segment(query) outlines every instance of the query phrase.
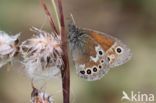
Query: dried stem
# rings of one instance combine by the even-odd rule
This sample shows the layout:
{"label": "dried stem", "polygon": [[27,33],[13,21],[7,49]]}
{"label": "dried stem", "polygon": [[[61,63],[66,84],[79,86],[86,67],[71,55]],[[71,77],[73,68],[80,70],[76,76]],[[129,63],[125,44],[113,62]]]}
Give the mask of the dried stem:
{"label": "dried stem", "polygon": [[63,68],[61,72],[62,76],[62,80],[63,94],[63,99],[64,103],[69,103],[70,101],[70,75],[69,62],[67,50],[66,35],[65,30],[64,17],[63,13],[62,4],[61,0],[58,0],[58,6],[60,15],[61,27],[61,39],[64,44],[62,47],[62,48],[64,52],[63,60],[64,60],[65,65],[64,70]]}
{"label": "dried stem", "polygon": [[[62,86],[63,90],[62,88],[63,92],[63,103],[70,103],[70,75],[69,62],[67,50],[66,35],[65,30],[64,17],[63,13],[62,4],[61,0],[58,0],[58,5],[60,17],[61,27],[61,40],[63,44],[62,47],[63,52],[64,50],[63,61],[64,59],[64,64],[65,64],[61,71],[62,77]],[[57,36],[58,34],[56,33],[58,33],[56,29],[52,19],[48,10],[44,2],[44,0],[40,0],[46,13],[48,17],[52,28],[56,34]]]}
{"label": "dried stem", "polygon": [[46,4],[45,6],[44,0],[40,0],[41,3],[44,9],[46,14],[48,17],[51,27],[53,30],[56,36],[58,34],[57,30],[55,26],[51,16],[48,10]]}

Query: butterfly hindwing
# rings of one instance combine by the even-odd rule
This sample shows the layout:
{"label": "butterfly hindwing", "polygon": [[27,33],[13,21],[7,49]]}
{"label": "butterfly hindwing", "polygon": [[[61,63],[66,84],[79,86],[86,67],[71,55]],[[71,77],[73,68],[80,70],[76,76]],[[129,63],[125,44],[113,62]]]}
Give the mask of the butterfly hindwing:
{"label": "butterfly hindwing", "polygon": [[89,34],[87,35],[90,35],[94,40],[100,44],[105,51],[108,59],[109,61],[110,66],[108,67],[112,68],[118,66],[127,62],[131,58],[132,54],[130,50],[127,46],[127,45],[123,43],[123,42],[116,38],[112,36],[105,33],[100,32],[90,29],[85,29],[83,30]]}

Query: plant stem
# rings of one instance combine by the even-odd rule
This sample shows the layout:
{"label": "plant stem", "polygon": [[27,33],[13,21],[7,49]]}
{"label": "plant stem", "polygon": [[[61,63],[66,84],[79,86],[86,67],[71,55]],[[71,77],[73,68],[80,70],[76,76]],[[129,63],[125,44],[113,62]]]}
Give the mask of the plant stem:
{"label": "plant stem", "polygon": [[[67,40],[65,30],[64,18],[62,6],[61,0],[58,0],[58,5],[60,17],[61,31],[61,40],[63,44],[62,47],[63,52],[64,50],[64,54],[62,58],[63,58],[64,62],[64,66],[61,70],[62,79],[62,83],[63,99],[63,103],[70,103],[70,75],[69,62],[67,50],[67,42],[66,42]],[[52,19],[48,10],[44,2],[44,0],[40,0],[43,7],[49,19],[50,23],[51,26],[56,35],[58,35],[57,29],[56,29]]]}
{"label": "plant stem", "polygon": [[55,0],[51,0],[52,4],[53,5],[56,16],[59,29],[59,30],[61,34],[61,26],[59,17],[56,6]]}
{"label": "plant stem", "polygon": [[62,47],[62,48],[64,52],[64,54],[63,58],[65,66],[64,69],[63,68],[61,72],[62,76],[62,80],[63,94],[63,103],[70,103],[70,75],[69,62],[67,50],[67,48],[66,35],[65,30],[64,17],[63,13],[62,4],[61,0],[58,0],[58,6],[60,15],[61,27],[61,39],[64,44]]}
{"label": "plant stem", "polygon": [[57,30],[55,26],[51,16],[48,10],[46,4],[45,6],[44,0],[40,0],[41,3],[44,9],[46,14],[48,17],[51,27],[55,34],[56,36],[58,34]]}

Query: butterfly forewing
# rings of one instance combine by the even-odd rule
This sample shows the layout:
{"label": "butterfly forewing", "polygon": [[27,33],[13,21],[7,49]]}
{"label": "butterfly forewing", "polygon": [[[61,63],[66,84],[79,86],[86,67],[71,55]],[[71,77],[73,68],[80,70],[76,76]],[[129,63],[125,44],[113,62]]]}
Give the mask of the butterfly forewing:
{"label": "butterfly forewing", "polygon": [[106,53],[106,55],[109,61],[110,66],[108,67],[112,68],[116,66],[118,66],[125,63],[129,60],[130,60],[130,59],[132,55],[130,50],[123,42],[116,38],[112,36],[105,33],[100,32],[90,29],[85,29],[83,30],[89,34],[87,35],[90,35],[95,41],[99,43],[102,48],[103,48]]}

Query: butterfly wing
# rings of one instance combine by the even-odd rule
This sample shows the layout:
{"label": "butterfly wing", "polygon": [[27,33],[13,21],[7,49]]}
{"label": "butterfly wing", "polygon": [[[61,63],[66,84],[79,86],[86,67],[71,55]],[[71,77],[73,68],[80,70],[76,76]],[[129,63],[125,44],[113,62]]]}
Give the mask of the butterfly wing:
{"label": "butterfly wing", "polygon": [[132,55],[131,51],[127,46],[127,45],[123,43],[123,42],[116,38],[110,35],[104,33],[89,29],[84,29],[85,32],[89,34],[92,38],[100,44],[106,53],[107,57],[109,61],[110,66],[108,67],[112,68],[120,65],[126,63],[129,59],[130,61],[130,59]]}
{"label": "butterfly wing", "polygon": [[[106,54],[103,49],[95,40],[91,38],[88,34],[80,33],[81,34],[77,37],[73,37],[76,39],[70,39],[69,42],[70,51],[71,53],[73,62],[76,69],[76,74],[80,77],[85,79],[89,81],[91,81],[99,79],[103,77],[109,69],[109,65],[108,61],[106,57]],[[77,35],[78,34],[73,34],[75,35]],[[72,34],[68,34],[71,35],[73,35]]]}

